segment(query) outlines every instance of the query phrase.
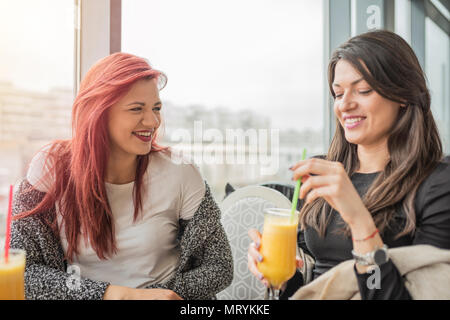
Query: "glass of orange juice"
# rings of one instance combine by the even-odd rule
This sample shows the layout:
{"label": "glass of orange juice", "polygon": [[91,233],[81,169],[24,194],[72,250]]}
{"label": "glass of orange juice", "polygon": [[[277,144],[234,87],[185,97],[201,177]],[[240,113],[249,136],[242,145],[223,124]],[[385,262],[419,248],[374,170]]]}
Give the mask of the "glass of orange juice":
{"label": "glass of orange juice", "polygon": [[24,283],[25,257],[25,251],[18,249],[9,249],[8,261],[5,261],[5,255],[3,250],[0,251],[0,300],[25,300],[24,289]]}
{"label": "glass of orange juice", "polygon": [[268,281],[270,285],[268,289],[269,295],[269,299],[278,299],[281,286],[295,274],[296,266],[297,237],[298,219],[298,211],[291,215],[291,209],[268,208],[264,212],[264,223],[260,251],[263,257],[263,261],[258,263],[258,269]]}

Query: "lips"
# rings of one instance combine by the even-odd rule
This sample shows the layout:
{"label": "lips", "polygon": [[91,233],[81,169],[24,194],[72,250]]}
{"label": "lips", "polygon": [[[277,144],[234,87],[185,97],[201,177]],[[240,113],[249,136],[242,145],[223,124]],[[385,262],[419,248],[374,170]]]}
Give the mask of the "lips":
{"label": "lips", "polygon": [[136,131],[132,133],[133,135],[139,139],[144,142],[150,142],[152,139],[153,135],[153,131],[150,131],[146,130],[144,131]]}
{"label": "lips", "polygon": [[366,117],[360,116],[346,116],[348,117],[344,117],[344,124],[347,129],[352,129],[358,126],[364,121]]}

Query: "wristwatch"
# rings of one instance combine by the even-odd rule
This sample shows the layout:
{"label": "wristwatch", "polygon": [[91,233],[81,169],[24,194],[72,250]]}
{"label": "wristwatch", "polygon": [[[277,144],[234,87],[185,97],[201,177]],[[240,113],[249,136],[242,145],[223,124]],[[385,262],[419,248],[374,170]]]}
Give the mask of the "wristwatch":
{"label": "wristwatch", "polygon": [[379,266],[385,263],[389,260],[388,252],[388,248],[385,244],[381,248],[377,248],[373,251],[369,252],[365,254],[361,254],[357,253],[353,250],[352,249],[352,254],[355,260],[355,262],[361,265],[367,266],[372,265],[377,265]]}

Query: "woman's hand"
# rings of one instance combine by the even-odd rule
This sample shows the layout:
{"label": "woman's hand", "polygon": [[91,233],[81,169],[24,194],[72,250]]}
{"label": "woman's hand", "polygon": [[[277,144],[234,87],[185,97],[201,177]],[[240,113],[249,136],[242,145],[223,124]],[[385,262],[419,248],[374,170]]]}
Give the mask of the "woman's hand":
{"label": "woman's hand", "polygon": [[306,197],[305,204],[310,203],[317,198],[322,197],[339,213],[344,221],[351,226],[363,220],[367,221],[371,216],[353,185],[343,166],[340,162],[335,162],[314,158],[300,161],[290,169],[294,171],[293,176],[293,181],[302,178],[302,186],[299,193],[299,198],[302,199]]}
{"label": "woman's hand", "polygon": [[109,285],[106,290],[104,295],[103,300],[184,300],[177,295],[174,291],[165,289],[137,289],[125,287],[121,286]]}
{"label": "woman's hand", "polygon": [[[257,267],[257,263],[262,261],[264,259],[259,251],[261,240],[261,234],[255,229],[249,229],[248,233],[253,242],[250,245],[248,249],[248,267],[252,274],[257,278],[267,287],[269,287],[269,283],[267,279],[259,271]],[[297,257],[296,262],[297,268],[301,268],[303,265],[303,261]],[[284,290],[285,284],[280,287]]]}
{"label": "woman's hand", "polygon": [[[323,197],[336,211],[338,211],[342,218],[350,227],[352,235],[355,239],[363,239],[372,233],[376,228],[375,224],[371,215],[365,206],[347,174],[342,164],[338,162],[333,162],[321,159],[310,159],[299,162],[290,169],[294,170],[293,181],[302,177],[302,186],[299,193],[299,198],[302,199],[306,197],[305,203],[308,204],[319,197]],[[366,241],[353,241],[353,249],[362,254],[373,251],[377,247],[381,247],[384,243],[378,233],[373,238]],[[368,267],[355,264],[359,273],[365,273]]]}

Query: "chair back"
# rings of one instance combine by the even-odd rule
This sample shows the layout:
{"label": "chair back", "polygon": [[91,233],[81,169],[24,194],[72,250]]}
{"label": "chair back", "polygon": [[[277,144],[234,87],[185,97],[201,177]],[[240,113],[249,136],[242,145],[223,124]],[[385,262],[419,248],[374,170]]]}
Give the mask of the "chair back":
{"label": "chair back", "polygon": [[265,209],[274,207],[290,209],[291,205],[291,201],[278,191],[264,186],[250,186],[238,189],[225,198],[220,205],[222,213],[222,222],[232,250],[234,265],[234,277],[231,285],[217,294],[217,299],[228,300],[260,300],[264,298],[265,288],[263,284],[248,270],[247,251],[251,241],[248,235],[248,230],[254,228],[262,231],[264,217],[263,213]]}

